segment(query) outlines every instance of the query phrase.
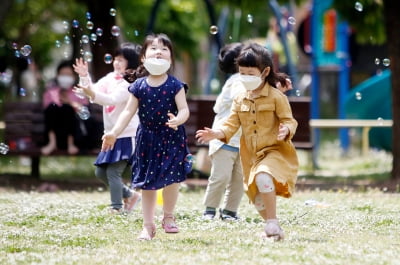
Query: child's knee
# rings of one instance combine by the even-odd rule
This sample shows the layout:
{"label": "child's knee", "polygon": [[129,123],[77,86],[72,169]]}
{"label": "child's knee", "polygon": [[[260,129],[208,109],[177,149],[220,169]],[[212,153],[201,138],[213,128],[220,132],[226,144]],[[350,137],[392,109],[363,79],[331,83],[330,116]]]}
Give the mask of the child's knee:
{"label": "child's knee", "polygon": [[266,173],[258,173],[256,176],[255,181],[258,189],[260,193],[267,193],[272,192],[275,190],[275,186],[272,177]]}

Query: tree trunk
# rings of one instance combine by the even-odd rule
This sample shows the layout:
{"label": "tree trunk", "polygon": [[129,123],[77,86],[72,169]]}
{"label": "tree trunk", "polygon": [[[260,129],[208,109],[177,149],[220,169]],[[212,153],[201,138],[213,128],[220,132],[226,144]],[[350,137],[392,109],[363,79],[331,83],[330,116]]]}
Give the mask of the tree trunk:
{"label": "tree trunk", "polygon": [[[398,12],[400,9],[400,1],[396,0],[384,0],[384,10],[385,24],[387,39],[387,43],[390,62],[392,90],[392,102],[393,124],[392,132],[393,136],[393,156],[392,179],[396,181],[400,181],[400,74],[400,25],[400,21],[398,17]],[[385,105],[385,102],[381,103]]]}
{"label": "tree trunk", "polygon": [[110,16],[110,9],[115,7],[115,0],[109,0],[100,2],[96,0],[81,0],[88,6],[88,12],[92,15],[90,20],[94,23],[94,27],[91,32],[95,33],[97,28],[101,28],[103,31],[103,35],[97,37],[97,41],[93,43],[92,42],[91,49],[93,55],[93,59],[91,63],[90,62],[92,76],[95,82],[96,81],[108,73],[112,71],[112,64],[106,64],[104,61],[104,56],[107,52],[113,55],[118,45],[118,41],[120,37],[111,35],[111,29],[115,24],[115,16]]}

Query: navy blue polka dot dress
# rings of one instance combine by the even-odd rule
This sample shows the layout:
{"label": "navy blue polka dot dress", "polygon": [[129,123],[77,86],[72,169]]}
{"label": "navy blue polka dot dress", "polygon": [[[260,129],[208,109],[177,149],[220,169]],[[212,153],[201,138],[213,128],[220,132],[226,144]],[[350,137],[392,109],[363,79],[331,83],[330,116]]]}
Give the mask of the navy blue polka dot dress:
{"label": "navy blue polka dot dress", "polygon": [[190,157],[185,130],[183,125],[178,126],[178,130],[171,129],[166,124],[169,118],[167,114],[169,112],[177,115],[178,111],[175,101],[176,94],[182,89],[184,89],[184,84],[174,77],[169,75],[165,83],[157,87],[152,87],[146,82],[146,77],[138,79],[129,87],[129,91],[137,98],[139,103],[138,107],[140,122],[136,136],[136,146],[132,164],[132,187],[147,190],[154,190],[159,189],[174,183],[178,183],[184,181],[191,168],[191,162],[187,159]]}

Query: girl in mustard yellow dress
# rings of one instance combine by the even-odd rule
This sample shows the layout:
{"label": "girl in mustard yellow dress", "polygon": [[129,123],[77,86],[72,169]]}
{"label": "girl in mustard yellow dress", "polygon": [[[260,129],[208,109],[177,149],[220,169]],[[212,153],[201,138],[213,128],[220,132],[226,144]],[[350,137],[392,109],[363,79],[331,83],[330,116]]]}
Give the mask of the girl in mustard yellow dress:
{"label": "girl in mustard yellow dress", "polygon": [[196,138],[202,143],[217,139],[227,143],[239,128],[242,128],[242,135],[240,141],[240,154],[242,166],[245,190],[249,198],[265,221],[265,236],[280,240],[284,238],[284,234],[279,224],[276,214],[276,196],[290,197],[294,191],[298,169],[298,160],[296,151],[291,141],[297,127],[297,122],[293,117],[289,102],[285,94],[275,88],[277,83],[286,84],[286,75],[275,73],[270,54],[266,48],[254,43],[245,45],[236,61],[238,66],[241,81],[246,89],[246,91],[237,96],[234,100],[229,118],[217,129],[205,128],[196,132]]}

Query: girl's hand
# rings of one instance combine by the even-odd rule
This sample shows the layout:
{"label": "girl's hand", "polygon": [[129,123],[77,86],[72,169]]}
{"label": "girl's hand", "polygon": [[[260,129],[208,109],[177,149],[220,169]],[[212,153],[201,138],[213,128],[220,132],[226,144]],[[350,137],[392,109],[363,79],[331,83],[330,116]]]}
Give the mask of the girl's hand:
{"label": "girl's hand", "polygon": [[207,127],[205,127],[204,130],[197,130],[195,136],[199,143],[204,144],[204,143],[208,143],[209,141],[217,138],[217,133],[216,131],[211,129]]}
{"label": "girl's hand", "polygon": [[82,59],[84,58],[78,58],[75,60],[75,64],[73,64],[74,71],[78,74],[78,75],[83,77],[88,75],[88,66],[87,62]]}
{"label": "girl's hand", "polygon": [[280,90],[281,92],[285,93],[285,92],[293,89],[291,80],[288,78],[286,78],[286,82],[285,86],[282,86],[280,82],[277,82],[276,84],[276,88]]}
{"label": "girl's hand", "polygon": [[285,125],[281,123],[279,126],[279,130],[277,138],[278,141],[280,141],[284,140],[289,133],[289,128]]}
{"label": "girl's hand", "polygon": [[86,96],[93,100],[95,96],[95,94],[91,88],[91,84],[87,87],[82,86],[78,84],[74,86],[73,91],[75,94],[80,95],[84,94],[84,96]]}
{"label": "girl's hand", "polygon": [[166,125],[175,130],[178,130],[178,126],[180,125],[178,120],[176,116],[174,114],[170,113],[168,113],[169,119],[167,123],[166,121]]}
{"label": "girl's hand", "polygon": [[107,133],[109,134],[104,134],[102,137],[102,144],[101,151],[108,152],[106,151],[112,150],[116,141],[116,136],[112,133]]}

